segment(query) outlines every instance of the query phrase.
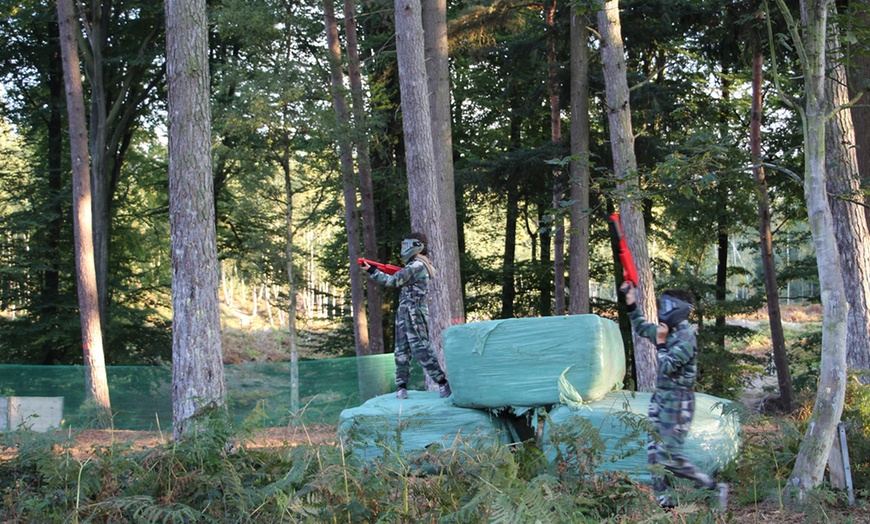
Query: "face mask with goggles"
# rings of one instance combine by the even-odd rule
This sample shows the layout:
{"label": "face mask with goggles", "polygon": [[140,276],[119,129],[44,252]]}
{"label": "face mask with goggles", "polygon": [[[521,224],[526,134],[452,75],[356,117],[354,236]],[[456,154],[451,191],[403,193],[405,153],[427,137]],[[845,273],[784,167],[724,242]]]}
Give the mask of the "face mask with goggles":
{"label": "face mask with goggles", "polygon": [[687,320],[693,308],[691,304],[666,294],[661,296],[659,301],[658,314],[659,322],[666,324],[671,330],[682,321]]}
{"label": "face mask with goggles", "polygon": [[401,255],[404,262],[407,263],[412,258],[423,251],[424,247],[423,242],[417,239],[404,239],[401,244]]}

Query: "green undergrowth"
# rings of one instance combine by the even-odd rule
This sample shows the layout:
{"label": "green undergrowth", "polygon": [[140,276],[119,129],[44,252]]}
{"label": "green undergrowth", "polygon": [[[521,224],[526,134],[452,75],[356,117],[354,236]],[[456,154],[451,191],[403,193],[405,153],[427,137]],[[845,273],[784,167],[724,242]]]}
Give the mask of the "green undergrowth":
{"label": "green undergrowth", "polygon": [[[254,427],[235,427],[218,416],[185,440],[138,450],[123,442],[100,448],[85,457],[71,452],[75,433],[64,437],[21,431],[0,435],[0,447],[8,458],[0,461],[0,522],[7,523],[337,523],[582,523],[733,522],[734,514],[716,515],[705,493],[680,485],[678,490],[680,506],[669,513],[657,508],[649,489],[622,473],[595,474],[595,465],[608,460],[593,427],[552,435],[554,442],[560,440],[566,450],[549,463],[533,440],[516,445],[467,446],[460,442],[448,449],[409,454],[402,452],[400,433],[383,439],[393,443],[378,459],[362,463],[342,444],[319,444],[264,450],[246,446]],[[795,428],[781,439],[764,438],[766,431],[750,434],[739,462],[720,474],[721,480],[732,482],[732,500],[738,508],[751,508],[762,500],[778,500],[777,490],[785,484],[800,432]],[[841,503],[839,495],[821,489],[812,502],[820,513]]]}

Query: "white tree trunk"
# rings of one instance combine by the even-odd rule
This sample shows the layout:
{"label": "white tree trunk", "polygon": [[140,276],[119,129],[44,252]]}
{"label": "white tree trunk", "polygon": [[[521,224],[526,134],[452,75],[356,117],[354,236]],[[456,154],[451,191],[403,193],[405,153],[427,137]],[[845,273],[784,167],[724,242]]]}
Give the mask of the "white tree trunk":
{"label": "white tree trunk", "polygon": [[[805,134],[805,169],[804,190],[811,230],[816,252],[824,315],[822,331],[822,351],[819,384],[813,410],[804,439],[801,444],[790,479],[789,486],[797,490],[798,498],[803,498],[806,492],[821,484],[825,467],[844,405],[846,377],[846,344],[848,304],[845,295],[830,208],[826,197],[825,150],[825,61],[827,18],[831,0],[801,1],[803,40],[794,28],[792,34],[803,65],[804,74],[805,104],[802,112]],[[783,0],[778,0],[781,9],[787,13]]]}

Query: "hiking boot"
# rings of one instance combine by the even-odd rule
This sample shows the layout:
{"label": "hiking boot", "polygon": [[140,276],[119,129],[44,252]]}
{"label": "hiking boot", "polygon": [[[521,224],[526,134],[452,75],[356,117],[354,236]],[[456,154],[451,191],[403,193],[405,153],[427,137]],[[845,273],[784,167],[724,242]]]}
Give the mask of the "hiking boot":
{"label": "hiking boot", "polygon": [[452,392],[450,386],[448,382],[445,382],[445,383],[439,386],[439,392],[440,398],[445,398],[451,395]]}
{"label": "hiking boot", "polygon": [[719,483],[715,486],[718,493],[718,509],[721,514],[727,511],[729,492],[729,485],[726,483]]}
{"label": "hiking boot", "polygon": [[406,399],[408,398],[408,394],[406,388],[402,387],[399,387],[396,392],[396,398],[399,399]]}

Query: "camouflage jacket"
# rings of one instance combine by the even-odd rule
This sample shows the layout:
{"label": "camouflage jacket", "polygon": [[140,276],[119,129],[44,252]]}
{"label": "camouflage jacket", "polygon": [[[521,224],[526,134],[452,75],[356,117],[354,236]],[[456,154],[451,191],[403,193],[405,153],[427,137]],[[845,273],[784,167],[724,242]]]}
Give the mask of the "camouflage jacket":
{"label": "camouflage jacket", "polygon": [[421,308],[428,312],[428,306],[425,299],[428,291],[428,287],[431,277],[428,268],[424,262],[415,258],[410,261],[403,269],[392,275],[387,274],[377,270],[370,274],[371,279],[387,287],[400,288],[399,303],[399,308]]}
{"label": "camouflage jacket", "polygon": [[[665,343],[663,348],[657,349],[657,369],[656,388],[662,390],[693,389],[697,375],[697,345],[695,333],[688,321],[684,320],[668,333]],[[655,345],[658,325],[647,321],[638,308],[634,308],[629,314],[632,326],[638,336],[649,339]]]}

